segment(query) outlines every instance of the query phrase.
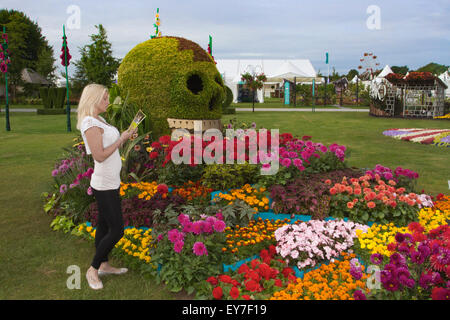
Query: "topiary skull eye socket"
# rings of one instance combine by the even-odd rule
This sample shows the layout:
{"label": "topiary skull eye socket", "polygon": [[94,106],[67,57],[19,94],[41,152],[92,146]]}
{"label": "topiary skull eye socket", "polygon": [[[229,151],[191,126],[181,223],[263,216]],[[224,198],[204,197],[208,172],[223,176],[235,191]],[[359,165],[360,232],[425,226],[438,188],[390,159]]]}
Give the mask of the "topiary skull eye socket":
{"label": "topiary skull eye socket", "polygon": [[193,74],[189,76],[187,80],[187,87],[193,94],[197,94],[203,90],[203,82],[200,76],[196,74]]}

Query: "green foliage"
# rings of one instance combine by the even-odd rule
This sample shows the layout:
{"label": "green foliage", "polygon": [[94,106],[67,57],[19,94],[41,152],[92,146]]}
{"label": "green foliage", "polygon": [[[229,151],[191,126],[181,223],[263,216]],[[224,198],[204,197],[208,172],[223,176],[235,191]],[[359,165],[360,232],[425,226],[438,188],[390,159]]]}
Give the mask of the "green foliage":
{"label": "green foliage", "polygon": [[233,94],[231,90],[228,86],[225,86],[226,96],[223,102],[222,107],[222,113],[225,114],[234,114],[236,113],[235,108],[231,108],[230,106],[233,100]]}
{"label": "green foliage", "polygon": [[203,174],[205,166],[201,164],[191,166],[187,164],[181,164],[177,165],[170,161],[165,166],[158,169],[158,183],[164,183],[168,185],[175,185],[179,186],[188,181],[196,181],[200,180]]}
{"label": "green foliage", "polygon": [[58,88],[54,87],[52,88],[48,88],[41,87],[39,90],[40,96],[45,109],[62,109],[64,106],[64,104],[66,96],[66,88]]}
{"label": "green foliage", "polygon": [[443,65],[436,63],[432,62],[416,70],[418,72],[430,72],[436,75],[439,75],[443,73],[449,69],[449,66]]}
{"label": "green foliage", "polygon": [[112,44],[108,41],[106,31],[103,26],[100,24],[95,26],[98,30],[98,34],[94,34],[90,35],[91,43],[80,48],[80,52],[81,58],[73,63],[76,67],[74,80],[78,86],[83,87],[89,83],[95,83],[102,84],[108,87],[110,87],[113,82],[113,78],[116,73],[120,63],[120,60],[113,57],[112,52]]}
{"label": "green foliage", "polygon": [[239,188],[246,184],[252,184],[256,182],[259,171],[258,166],[246,163],[244,164],[212,164],[206,166],[202,177],[203,185],[214,190],[227,190],[231,188]]}
{"label": "green foliage", "polygon": [[346,76],[347,80],[350,81],[357,75],[360,73],[355,69],[351,69]]}
{"label": "green foliage", "polygon": [[[47,39],[42,35],[42,31],[38,24],[30,19],[25,13],[15,10],[2,9],[0,12],[0,26],[5,26],[8,37],[9,47],[11,59],[11,68],[8,69],[8,81],[13,87],[12,93],[15,98],[16,86],[23,84],[21,73],[24,68],[30,68],[37,71],[43,76],[49,80],[54,76],[53,72],[55,68],[54,66],[53,49],[48,43]],[[4,77],[0,77],[0,83],[4,83]]]}
{"label": "green foliage", "polygon": [[130,102],[140,106],[150,119],[152,132],[157,136],[170,133],[166,118],[191,119],[221,119],[222,103],[225,93],[222,79],[210,55],[196,43],[182,38],[174,37],[158,37],[139,44],[126,55],[121,64],[118,71],[118,84],[123,92],[129,94]]}
{"label": "green foliage", "polygon": [[70,232],[75,226],[75,225],[71,218],[64,216],[58,216],[51,222],[50,227],[55,231],[62,231],[66,233]]}
{"label": "green foliage", "polygon": [[205,212],[211,214],[217,212],[221,212],[225,222],[228,227],[233,227],[237,225],[241,226],[245,226],[249,224],[249,222],[252,218],[255,213],[254,209],[248,205],[248,204],[241,200],[237,199],[231,204],[222,205],[218,204],[205,208]]}
{"label": "green foliage", "polygon": [[409,70],[409,69],[406,65],[404,66],[392,66],[391,69],[394,73],[406,75],[406,74]]}

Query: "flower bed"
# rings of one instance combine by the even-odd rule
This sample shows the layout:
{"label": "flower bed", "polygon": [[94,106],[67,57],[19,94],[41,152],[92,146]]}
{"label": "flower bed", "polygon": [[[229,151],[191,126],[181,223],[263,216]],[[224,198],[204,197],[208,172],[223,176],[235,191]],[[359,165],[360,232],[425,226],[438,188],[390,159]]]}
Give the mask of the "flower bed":
{"label": "flower bed", "polygon": [[432,129],[410,128],[406,128],[404,129],[391,129],[383,131],[383,135],[389,136],[400,140],[409,141],[424,144],[433,144],[437,145],[448,146],[449,140],[450,130],[446,129]]}

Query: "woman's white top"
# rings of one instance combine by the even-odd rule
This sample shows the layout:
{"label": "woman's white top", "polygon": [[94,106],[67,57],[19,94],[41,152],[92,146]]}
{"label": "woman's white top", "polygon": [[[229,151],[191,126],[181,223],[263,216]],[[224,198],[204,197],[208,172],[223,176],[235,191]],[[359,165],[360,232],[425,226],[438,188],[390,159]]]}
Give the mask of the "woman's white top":
{"label": "woman's white top", "polygon": [[[97,190],[109,190],[118,189],[120,186],[120,174],[122,163],[118,149],[116,149],[109,157],[102,162],[97,162],[94,158],[94,171],[91,177],[90,186]],[[106,122],[102,117],[100,117],[104,122],[90,116],[86,116],[82,121],[80,129],[85,146],[87,154],[92,154],[85,136],[85,131],[90,128],[95,126],[103,129],[102,139],[104,148],[110,146],[120,138],[120,133],[115,127],[108,124]]]}

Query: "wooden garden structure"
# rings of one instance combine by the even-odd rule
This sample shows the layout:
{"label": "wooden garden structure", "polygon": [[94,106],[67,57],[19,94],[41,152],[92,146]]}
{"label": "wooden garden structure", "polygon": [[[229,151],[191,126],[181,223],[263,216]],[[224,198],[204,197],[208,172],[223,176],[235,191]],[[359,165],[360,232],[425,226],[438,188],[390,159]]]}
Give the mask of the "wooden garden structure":
{"label": "wooden garden structure", "polygon": [[394,117],[392,116],[423,118],[431,118],[444,115],[444,110],[445,90],[447,86],[442,80],[428,72],[410,72],[405,76],[393,73],[389,74],[385,77],[385,81],[374,85],[372,89],[372,102],[370,108],[371,115]]}

